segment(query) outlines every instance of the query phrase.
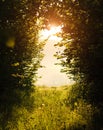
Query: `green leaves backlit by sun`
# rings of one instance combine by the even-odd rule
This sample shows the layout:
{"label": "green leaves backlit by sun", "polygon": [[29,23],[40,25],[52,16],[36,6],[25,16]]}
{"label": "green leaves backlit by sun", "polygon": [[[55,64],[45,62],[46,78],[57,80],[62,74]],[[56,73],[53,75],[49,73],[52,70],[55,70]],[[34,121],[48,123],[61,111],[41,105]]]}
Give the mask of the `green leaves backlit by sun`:
{"label": "green leaves backlit by sun", "polygon": [[52,26],[54,25],[50,26],[50,29],[45,29],[41,30],[40,35],[41,39],[47,39],[56,41],[60,41],[63,39],[59,36],[57,35],[62,33],[62,26]]}

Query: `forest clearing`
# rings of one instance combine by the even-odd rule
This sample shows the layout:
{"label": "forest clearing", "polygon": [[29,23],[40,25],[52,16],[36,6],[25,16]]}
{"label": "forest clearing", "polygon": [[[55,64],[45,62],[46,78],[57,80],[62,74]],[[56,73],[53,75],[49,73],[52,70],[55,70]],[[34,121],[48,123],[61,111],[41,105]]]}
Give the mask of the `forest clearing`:
{"label": "forest clearing", "polygon": [[34,0],[0,0],[0,130],[103,130],[103,0]]}

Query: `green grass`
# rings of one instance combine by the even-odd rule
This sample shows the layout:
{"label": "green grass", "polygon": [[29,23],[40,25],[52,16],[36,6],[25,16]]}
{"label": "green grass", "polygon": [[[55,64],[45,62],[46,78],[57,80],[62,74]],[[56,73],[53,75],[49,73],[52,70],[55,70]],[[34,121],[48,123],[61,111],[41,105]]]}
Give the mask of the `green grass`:
{"label": "green grass", "polygon": [[59,130],[67,126],[65,125],[68,123],[69,117],[70,112],[69,107],[66,106],[64,102],[67,97],[67,91],[62,89],[63,88],[38,88],[36,94],[35,92],[36,96],[36,99],[35,106],[37,106],[35,113],[34,111],[35,118],[36,116],[35,121],[35,125],[36,125],[35,129],[40,130]]}
{"label": "green grass", "polygon": [[[68,99],[67,101],[69,95],[67,94],[69,93],[72,86],[68,87],[69,86],[65,86],[61,87],[57,87],[59,88],[54,87],[48,88],[50,87],[36,87],[36,88],[35,92],[31,95],[34,99],[33,106],[29,112],[25,107],[21,106],[14,106],[10,117],[7,122],[5,126],[5,130],[84,130],[89,130],[92,128],[91,123],[92,118],[91,118],[93,114],[92,110],[92,106],[89,104],[88,104],[81,99],[77,102],[74,103],[74,109],[71,109],[71,104],[67,103]],[[1,126],[1,128],[0,130],[4,130]],[[86,129],[84,128],[85,126],[86,128]]]}

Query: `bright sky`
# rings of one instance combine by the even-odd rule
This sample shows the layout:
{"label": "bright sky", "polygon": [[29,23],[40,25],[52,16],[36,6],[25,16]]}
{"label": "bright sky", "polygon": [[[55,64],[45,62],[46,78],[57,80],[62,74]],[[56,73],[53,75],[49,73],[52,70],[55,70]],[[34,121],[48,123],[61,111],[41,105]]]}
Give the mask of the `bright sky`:
{"label": "bright sky", "polygon": [[41,39],[45,39],[49,36],[50,36],[44,48],[44,51],[43,52],[45,56],[44,57],[44,58],[41,63],[44,67],[45,65],[45,67],[38,70],[38,75],[42,77],[43,78],[38,79],[37,84],[38,85],[42,85],[51,86],[49,87],[54,86],[58,86],[70,84],[72,83],[70,79],[68,79],[65,73],[61,73],[60,70],[61,70],[61,66],[57,65],[54,64],[60,62],[56,59],[57,58],[53,56],[58,50],[62,51],[64,49],[60,47],[55,47],[54,44],[58,43],[62,38],[55,36],[53,35],[61,31],[61,28],[59,27],[54,27],[52,28],[49,30],[43,30],[43,32],[41,32],[42,35]]}

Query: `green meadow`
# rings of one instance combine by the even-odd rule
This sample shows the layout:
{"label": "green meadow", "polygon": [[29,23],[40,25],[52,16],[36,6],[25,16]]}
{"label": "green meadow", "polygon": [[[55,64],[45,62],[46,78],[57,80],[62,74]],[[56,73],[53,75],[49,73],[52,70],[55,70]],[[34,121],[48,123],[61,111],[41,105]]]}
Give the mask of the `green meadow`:
{"label": "green meadow", "polygon": [[[73,93],[70,91],[72,90],[73,86],[52,87],[48,87],[42,86],[44,87],[36,87],[35,92],[31,95],[34,99],[32,103],[33,103],[31,109],[30,107],[28,111],[25,107],[21,106],[14,106],[12,110],[11,117],[10,115],[8,120],[7,118],[7,121],[5,117],[6,123],[4,127],[5,130],[88,130],[92,129],[93,122],[92,124],[93,109],[96,113],[97,110],[91,106],[92,105],[86,103],[83,99],[79,99],[78,101],[74,101],[75,99],[76,94],[75,92]],[[0,118],[2,122],[3,121],[2,118],[4,116],[2,113]],[[68,95],[71,92],[72,98]],[[4,130],[2,126],[0,130]]]}

